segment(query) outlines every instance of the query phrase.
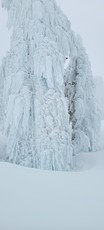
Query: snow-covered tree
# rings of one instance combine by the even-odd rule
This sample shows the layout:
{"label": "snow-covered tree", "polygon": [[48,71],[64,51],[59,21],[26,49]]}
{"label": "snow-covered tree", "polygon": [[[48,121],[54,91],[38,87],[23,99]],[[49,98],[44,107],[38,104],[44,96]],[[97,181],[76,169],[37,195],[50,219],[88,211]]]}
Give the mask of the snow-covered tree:
{"label": "snow-covered tree", "polygon": [[[73,164],[72,141],[73,139],[74,153],[82,151],[95,149],[98,128],[96,122],[99,127],[98,116],[94,116],[95,111],[93,93],[93,83],[91,70],[87,55],[82,45],[76,37],[71,29],[70,23],[57,6],[54,0],[2,0],[2,5],[8,10],[8,26],[12,27],[13,31],[10,50],[7,55],[1,69],[1,74],[3,81],[3,92],[5,93],[0,92],[3,98],[3,117],[3,131],[7,138],[7,160],[11,162],[31,167],[53,170],[70,170]],[[65,83],[64,80],[64,63],[68,56],[69,58],[69,66],[65,74]]]}
{"label": "snow-covered tree", "polygon": [[11,48],[5,60],[4,73],[4,77],[5,81],[4,88],[5,93],[4,98],[5,102],[4,104],[5,116],[4,132],[7,136],[7,160],[19,164],[31,167],[55,170],[70,170],[72,163],[71,129],[69,125],[69,119],[67,101],[64,94],[64,61],[68,51],[71,55],[73,48],[72,32],[70,27],[70,23],[57,6],[53,0],[25,0],[27,1],[21,0],[3,0],[2,2],[4,7],[7,8],[9,17],[9,27],[13,26],[13,34],[11,40]]}
{"label": "snow-covered tree", "polygon": [[96,109],[96,105],[94,95],[94,87],[93,78],[91,70],[91,66],[87,55],[85,50],[83,47],[80,37],[78,36],[76,39],[77,51],[77,55],[72,57],[70,60],[69,64],[65,71],[65,96],[69,98],[68,99],[69,105],[68,104],[70,119],[72,123],[72,128],[73,132],[72,137],[74,153],[75,154],[82,151],[94,151],[98,149],[99,147],[99,143],[100,121],[100,117],[98,112]]}

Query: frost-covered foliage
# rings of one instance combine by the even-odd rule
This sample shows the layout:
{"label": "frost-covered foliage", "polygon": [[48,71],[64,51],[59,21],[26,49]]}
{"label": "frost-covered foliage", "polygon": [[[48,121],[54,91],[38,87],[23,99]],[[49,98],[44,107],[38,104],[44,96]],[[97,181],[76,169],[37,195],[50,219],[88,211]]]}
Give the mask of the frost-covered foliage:
{"label": "frost-covered foliage", "polygon": [[3,76],[5,80],[4,84],[5,112],[6,118],[5,116],[4,132],[7,136],[7,150],[8,160],[15,163],[31,167],[55,170],[69,170],[71,166],[72,162],[71,130],[69,124],[69,119],[67,101],[64,95],[64,59],[68,52],[71,54],[73,51],[73,33],[71,32],[70,23],[58,8],[53,0],[30,0],[19,0],[3,1],[3,5],[8,9],[9,19],[9,26],[13,26],[13,33],[11,41],[11,47],[10,51],[7,55],[5,62]]}
{"label": "frost-covered foliage", "polygon": [[[95,129],[95,125],[93,117],[95,111],[94,107],[92,89],[92,75],[88,66],[88,60],[84,50],[78,42],[71,28],[70,23],[57,6],[53,0],[2,0],[2,4],[8,11],[8,26],[13,28],[13,32],[11,40],[11,47],[2,66],[3,90],[4,94],[1,92],[3,96],[3,116],[0,120],[4,120],[3,125],[4,134],[7,136],[7,160],[21,165],[52,170],[70,170],[73,164],[72,154],[72,138],[74,143],[74,152],[84,150],[92,149],[93,141],[92,129]],[[64,63],[67,56],[69,56],[69,69],[64,81]],[[69,114],[68,111],[68,98],[69,100]],[[87,89],[83,90],[86,85]],[[74,131],[72,136],[72,128]],[[70,120],[72,124],[72,127],[71,127]],[[83,106],[84,102],[86,106]]]}
{"label": "frost-covered foliage", "polygon": [[72,137],[74,153],[75,154],[82,151],[94,151],[98,149],[99,147],[99,139],[98,139],[100,131],[100,116],[96,108],[96,105],[94,97],[94,89],[93,78],[91,70],[90,61],[89,63],[88,57],[84,48],[83,47],[80,37],[78,36],[76,41],[77,47],[77,55],[71,58],[71,59],[68,66],[65,71],[65,96],[68,97],[68,101],[69,105],[68,106],[70,118],[72,125],[73,132]]}

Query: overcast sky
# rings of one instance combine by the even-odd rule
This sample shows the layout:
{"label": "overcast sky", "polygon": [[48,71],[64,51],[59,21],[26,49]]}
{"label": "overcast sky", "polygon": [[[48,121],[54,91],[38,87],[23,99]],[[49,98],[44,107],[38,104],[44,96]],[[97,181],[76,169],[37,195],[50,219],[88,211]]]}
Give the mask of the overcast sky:
{"label": "overcast sky", "polygon": [[[84,46],[85,46],[89,55],[89,58],[91,62],[92,66],[93,74],[96,75],[100,75],[104,77],[104,56],[103,58],[104,50],[104,0],[56,0],[58,4],[66,15],[67,15],[70,21],[71,21],[72,29],[74,29],[76,33],[80,33],[83,39]],[[3,56],[5,56],[7,49],[9,49],[10,41],[10,34],[6,28],[7,16],[6,12],[0,7],[0,61]]]}

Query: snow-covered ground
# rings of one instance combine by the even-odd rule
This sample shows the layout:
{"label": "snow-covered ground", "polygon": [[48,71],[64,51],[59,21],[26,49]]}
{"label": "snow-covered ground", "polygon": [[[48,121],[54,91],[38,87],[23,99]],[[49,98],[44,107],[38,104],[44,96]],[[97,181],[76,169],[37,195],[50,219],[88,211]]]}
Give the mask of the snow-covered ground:
{"label": "snow-covered ground", "polygon": [[77,166],[79,167],[79,171],[75,172],[61,173],[63,172],[55,172],[41,171],[22,167],[5,163],[0,163],[0,230],[104,230],[104,152],[82,154],[78,157]]}

